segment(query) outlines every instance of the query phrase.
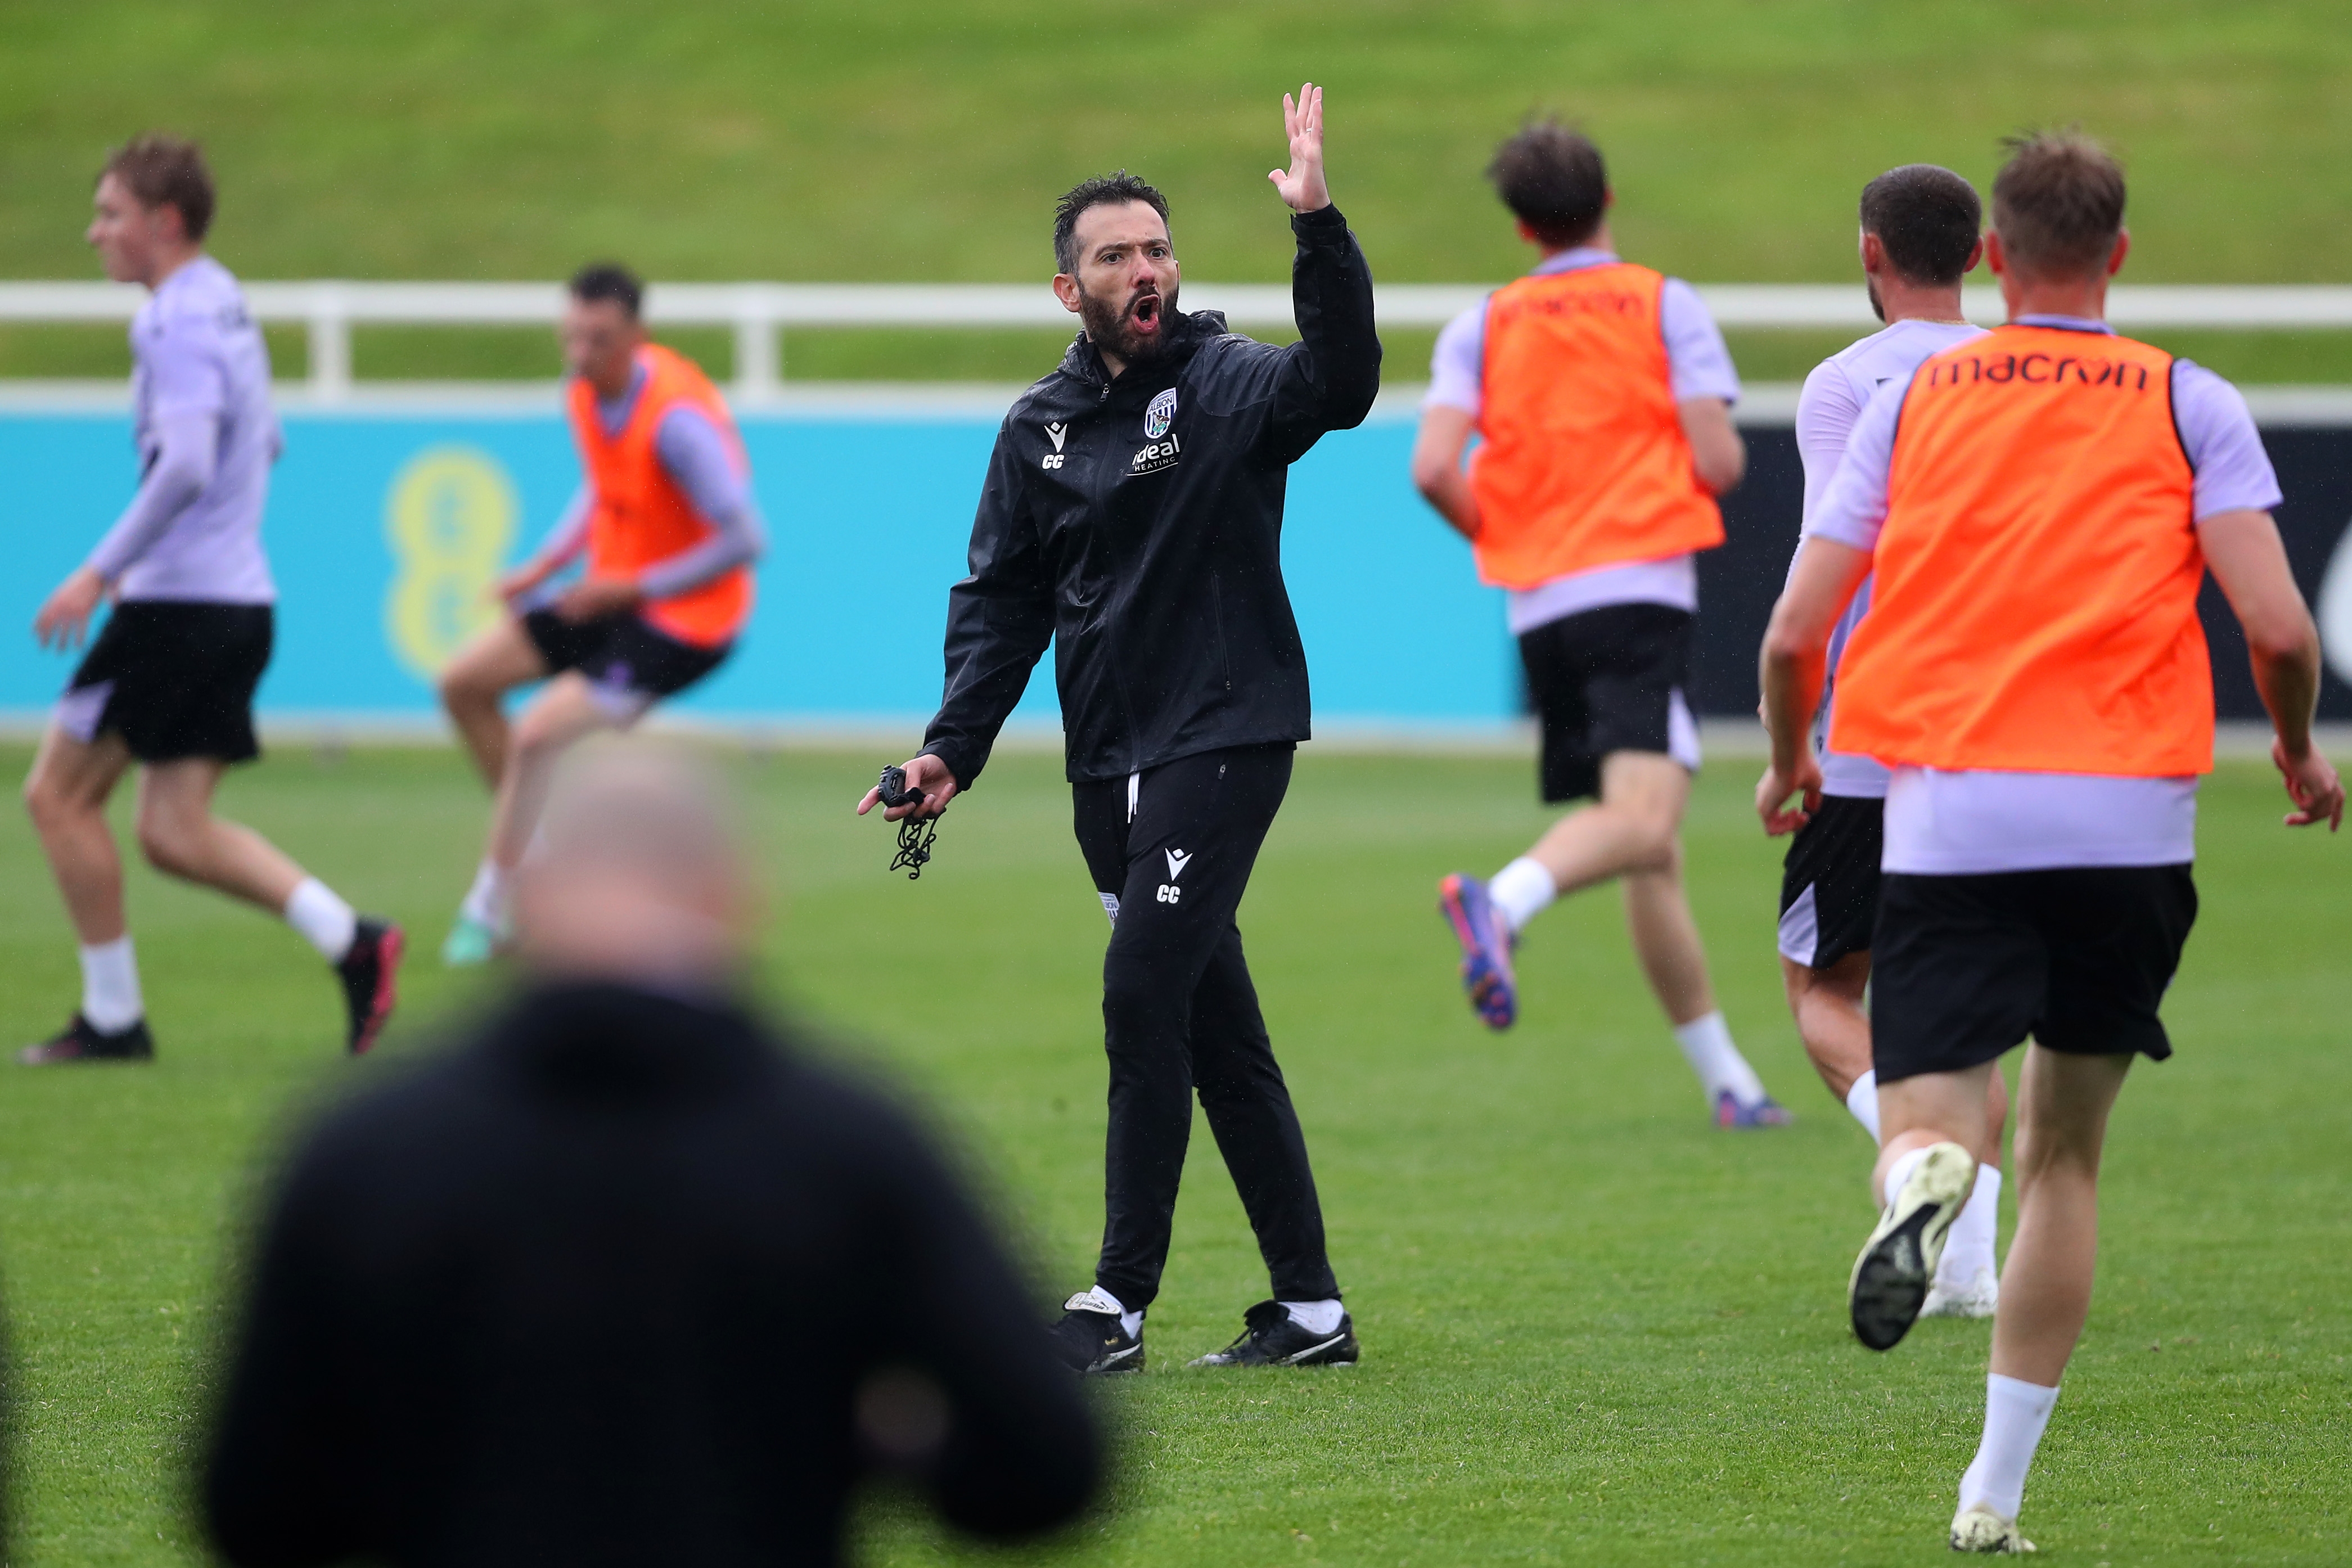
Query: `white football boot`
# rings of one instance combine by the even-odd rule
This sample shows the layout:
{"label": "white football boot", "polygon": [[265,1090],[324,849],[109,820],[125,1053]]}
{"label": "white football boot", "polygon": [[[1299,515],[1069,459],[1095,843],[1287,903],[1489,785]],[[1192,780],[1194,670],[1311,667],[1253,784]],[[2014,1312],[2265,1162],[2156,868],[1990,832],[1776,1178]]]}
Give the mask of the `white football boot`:
{"label": "white football boot", "polygon": [[1981,1502],[1961,1510],[1952,1521],[1948,1545],[1957,1552],[1993,1554],[2015,1554],[2037,1552],[2035,1545],[2022,1537],[2016,1521],[2003,1518]]}

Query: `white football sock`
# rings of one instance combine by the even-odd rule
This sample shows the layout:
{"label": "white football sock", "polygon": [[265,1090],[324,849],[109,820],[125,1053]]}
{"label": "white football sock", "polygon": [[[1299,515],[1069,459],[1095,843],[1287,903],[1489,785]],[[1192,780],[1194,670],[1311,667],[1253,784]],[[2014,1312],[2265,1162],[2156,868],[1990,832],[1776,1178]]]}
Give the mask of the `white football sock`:
{"label": "white football sock", "polygon": [[143,1016],[143,1006],[131,938],[127,933],[110,942],[82,946],[79,949],[84,984],[81,1015],[91,1026],[106,1035],[120,1034],[140,1022]]}
{"label": "white football sock", "polygon": [[1328,1335],[1336,1333],[1345,1314],[1342,1302],[1336,1299],[1308,1301],[1281,1301],[1292,1321],[1314,1335]]}
{"label": "white football sock", "polygon": [[1964,1285],[1980,1272],[1998,1272],[1995,1258],[1999,1196],[2002,1174],[1998,1168],[1979,1163],[1971,1194],[1952,1226],[1937,1273],[1938,1279],[1956,1288]]}
{"label": "white football sock", "polygon": [[1926,1158],[1933,1144],[1916,1148],[1898,1157],[1887,1167],[1879,1200],[1882,1207],[1899,1193],[1908,1177]]}
{"label": "white football sock", "polygon": [[1979,1448],[1959,1484],[1959,1505],[1962,1510],[1981,1503],[2006,1520],[2015,1520],[2021,1511],[2025,1479],[2060,1391],[1999,1374],[1988,1374],[1986,1419]]}
{"label": "white football sock", "polygon": [[1141,1310],[1129,1311],[1117,1297],[1097,1284],[1066,1304],[1066,1310],[1081,1310],[1109,1312],[1118,1316],[1124,1332],[1131,1338],[1139,1334],[1145,1314]]}
{"label": "white football sock", "polygon": [[1874,1144],[1881,1141],[1880,1127],[1874,1070],[1867,1070],[1855,1079],[1845,1098],[1845,1104],[1850,1112],[1870,1135]]}
{"label": "white football sock", "polygon": [[357,916],[350,905],[316,878],[306,878],[289,896],[283,911],[287,922],[308,941],[331,964],[340,963],[349,952],[355,935]]}
{"label": "white football sock", "polygon": [[503,931],[507,924],[509,870],[487,857],[479,865],[476,878],[461,905],[461,914],[496,931]]}
{"label": "white football sock", "polygon": [[1494,876],[1487,884],[1489,897],[1512,933],[1516,933],[1557,898],[1557,887],[1549,871],[1530,858],[1523,857],[1514,859]]}
{"label": "white football sock", "polygon": [[1710,1106],[1720,1093],[1728,1089],[1741,1105],[1752,1105],[1767,1097],[1763,1084],[1734,1043],[1724,1016],[1719,1010],[1686,1024],[1675,1026],[1674,1032],[1687,1060],[1703,1083]]}

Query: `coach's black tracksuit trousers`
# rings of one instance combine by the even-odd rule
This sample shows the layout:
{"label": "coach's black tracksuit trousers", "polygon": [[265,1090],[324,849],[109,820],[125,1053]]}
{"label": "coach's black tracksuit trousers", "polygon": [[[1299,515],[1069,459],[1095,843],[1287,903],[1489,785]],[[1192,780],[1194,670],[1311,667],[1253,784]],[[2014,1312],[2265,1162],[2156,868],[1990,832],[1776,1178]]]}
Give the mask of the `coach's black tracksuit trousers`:
{"label": "coach's black tracksuit trousers", "polygon": [[1288,785],[1295,748],[1284,742],[1210,752],[1179,759],[1131,777],[1075,785],[1075,833],[1114,927],[1104,965],[1104,1009],[1109,1071],[1105,1232],[1096,1281],[1129,1310],[1142,1310],[1157,1296],[1197,1094],[1255,1231],[1278,1300],[1318,1300],[1339,1297],[1302,1132],[1268,1039],[1234,918],[1256,856]]}

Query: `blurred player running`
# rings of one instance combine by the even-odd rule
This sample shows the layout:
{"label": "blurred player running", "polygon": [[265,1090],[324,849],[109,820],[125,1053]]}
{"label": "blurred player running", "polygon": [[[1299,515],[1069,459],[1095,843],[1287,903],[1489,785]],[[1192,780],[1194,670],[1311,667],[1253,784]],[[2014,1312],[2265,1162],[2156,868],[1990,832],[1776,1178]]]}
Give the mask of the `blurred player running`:
{"label": "blurred player running", "polygon": [[392,1011],[403,940],[398,926],[358,917],[345,901],[252,830],[214,816],[212,799],[226,767],[258,756],[250,703],[271,654],[275,588],[260,537],[270,468],[281,448],[266,347],[233,276],[202,249],[216,200],[212,178],[194,143],[148,134],[116,151],[100,174],[88,237],[110,278],[152,289],[131,326],[135,437],[143,475],[132,501],[87,560],[57,588],[37,614],[34,631],[44,647],[78,647],[102,600],[116,605],[58,704],[25,788],[26,802],[80,940],[83,1003],[63,1034],[18,1054],[28,1064],[152,1058],[153,1050],[126,921],[120,857],[104,812],[116,784],[135,762],[142,769],[135,832],[157,869],[241,898],[283,917],[336,969],[348,1006],[348,1049],[366,1052]]}
{"label": "blurred player running", "polygon": [[[1724,342],[1694,289],[1613,254],[1605,216],[1612,199],[1600,152],[1582,134],[1543,121],[1504,142],[1488,171],[1524,237],[1544,253],[1534,271],[1456,319],[1441,333],[1412,465],[1414,483],[1446,521],[1472,542],[1482,580],[1509,589],[1508,616],[1542,725],[1541,796],[1549,803],[1598,795],[1598,803],[1571,813],[1488,882],[1457,873],[1441,882],[1441,907],[1462,946],[1462,979],[1474,1007],[1493,1029],[1508,1028],[1517,1015],[1511,951],[1527,922],[1560,895],[1619,879],[1635,950],[1720,1126],[1760,1128],[1788,1121],[1735,1044],[1713,995],[1702,946],[1682,885],[1679,830],[1700,748],[1684,691],[1697,594],[1696,553],[1724,540],[1717,497],[1739,481],[1746,450],[1728,416],[1739,385]],[[1462,457],[1474,428],[1486,438],[1465,475]]]}
{"label": "blurred player running", "polygon": [[[571,380],[567,405],[586,479],[536,556],[498,585],[512,612],[463,649],[442,675],[443,701],[497,799],[486,852],[442,951],[448,964],[484,963],[509,939],[511,876],[529,844],[558,757],[585,733],[633,725],[654,703],[698,682],[724,662],[752,605],[752,565],[766,545],[742,446],[722,396],[692,362],[646,339],[638,279],[616,266],[589,266],[573,278],[560,334]],[[511,689],[547,681],[510,728],[500,703]],[[584,553],[584,577],[557,593],[541,592],[550,578]]]}
{"label": "blurred player running", "polygon": [[[1854,421],[1878,386],[1907,377],[1927,355],[1982,334],[1961,315],[1961,280],[1980,254],[1981,202],[1966,179],[1944,168],[1916,163],[1890,171],[1869,183],[1862,195],[1860,254],[1871,303],[1887,327],[1828,358],[1807,377],[1799,401],[1794,429],[1804,469],[1804,516],[1810,520],[1830,483]],[[1877,907],[1886,768],[1866,756],[1822,753],[1822,799],[1795,831],[1783,872],[1779,942],[1786,992],[1807,1052],[1826,1083],[1876,1142],[1878,1117],[1864,996],[1870,973],[1870,942]],[[2005,1089],[1995,1074],[1975,1190],[1954,1226],[1923,1316],[1990,1317],[1998,1293],[1995,1246]],[[1838,655],[1869,603],[1866,579],[1832,634],[1822,713],[1813,727],[1816,742],[1827,733]]]}
{"label": "blurred player running", "polygon": [[2281,492],[2242,397],[2212,373],[2112,332],[2103,322],[2106,283],[2127,252],[2122,171],[2095,142],[2062,133],[2021,139],[1996,181],[1990,263],[2000,276],[2011,321],[1991,335],[1942,351],[1874,398],[1858,421],[1768,634],[1761,660],[1774,759],[1757,797],[1769,831],[1818,805],[1822,775],[1806,743],[1834,623],[1864,575],[1875,571],[1873,603],[1844,653],[1831,745],[1891,764],[1872,1019],[1884,1145],[1874,1183],[1885,1208],[1851,1277],[1850,1310],[1856,1335],[1874,1350],[1897,1343],[1921,1308],[1954,1215],[1969,1192],[1998,1058],[2031,1035],[2019,1095],[2019,1220],[1996,1314],[1983,1439],[1960,1485],[1950,1544],[1975,1552],[2030,1551],[2017,1526],[2026,1475],[2087,1311],[2095,1268],[2097,1173],[2106,1120],[2135,1055],[2171,1055],[2158,1009],[2198,910],[2191,875],[2198,776],[2210,768],[2214,721],[2210,664],[2195,603],[2209,567],[2244,628],[2297,826],[2341,822],[2343,786],[2312,742],[2320,647],[2269,512]]}

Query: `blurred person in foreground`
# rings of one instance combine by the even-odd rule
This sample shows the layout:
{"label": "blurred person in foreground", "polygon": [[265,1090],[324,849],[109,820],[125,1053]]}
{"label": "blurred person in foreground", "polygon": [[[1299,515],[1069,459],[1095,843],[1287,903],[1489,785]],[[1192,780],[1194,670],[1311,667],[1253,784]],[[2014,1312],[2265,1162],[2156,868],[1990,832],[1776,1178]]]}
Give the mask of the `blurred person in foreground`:
{"label": "blurred person in foreground", "polygon": [[[1854,423],[1768,630],[1759,662],[1773,755],[1755,801],[1768,832],[1784,832],[1820,809],[1825,779],[1810,742],[1834,628],[1866,575],[1873,595],[1841,658],[1827,750],[1889,766],[1869,1022],[1882,1138],[1873,1192],[1885,1208],[1849,1279],[1855,1336],[1873,1351],[1891,1350],[1920,1314],[1955,1220],[1972,1189],[1999,1058],[2031,1037],[2021,1073],[2015,1151],[2019,1220],[1998,1291],[1981,1442],[1960,1482],[1949,1544],[1989,1554],[2032,1551],[2018,1527],[2026,1479],[2087,1315],[2095,1275],[2100,1164],[2108,1118],[2136,1058],[2172,1056],[2159,1008],[2199,911],[2193,872],[2199,776],[2211,770],[2215,723],[2210,658],[2196,601],[2209,570],[2243,629],[2295,826],[2341,824],[2345,791],[2311,732],[2321,672],[2319,641],[2270,512],[2284,498],[2244,398],[2215,373],[2114,332],[2105,321],[2107,285],[2129,252],[2123,170],[2095,141],[2066,132],[2018,138],[1996,182],[1988,261],[2005,296],[2007,324],[1939,350],[1876,392]],[[1907,1434],[1915,1455],[1928,1438],[1925,1421]]]}
{"label": "blurred person in foreground", "polygon": [[1094,1495],[1104,1458],[1080,1390],[1058,1365],[1017,1276],[973,1203],[904,1115],[803,1061],[740,1002],[753,901],[717,784],[683,757],[631,742],[589,751],[558,779],[544,833],[517,884],[524,989],[454,1049],[333,1110],[302,1138],[263,1222],[203,1484],[210,1532],[234,1563],[826,1563],[839,1561],[851,1489],[877,1468],[908,1472],[947,1521],[985,1537],[1020,1536],[1069,1521]]}

